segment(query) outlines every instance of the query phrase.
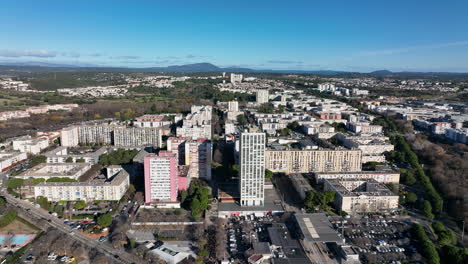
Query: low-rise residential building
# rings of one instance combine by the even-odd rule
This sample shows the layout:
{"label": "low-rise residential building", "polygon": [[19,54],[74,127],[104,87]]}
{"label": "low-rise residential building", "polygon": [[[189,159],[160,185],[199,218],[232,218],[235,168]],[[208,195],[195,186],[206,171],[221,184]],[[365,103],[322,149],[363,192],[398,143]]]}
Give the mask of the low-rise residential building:
{"label": "low-rise residential building", "polygon": [[27,153],[36,154],[40,153],[41,151],[49,146],[49,141],[48,139],[40,138],[33,138],[30,136],[27,136],[15,139],[12,141],[12,145],[13,149],[18,151]]}
{"label": "low-rise residential building", "polygon": [[17,178],[27,179],[32,178],[42,178],[46,180],[52,178],[67,178],[76,180],[87,171],[91,168],[91,165],[87,163],[42,163],[14,177]]}
{"label": "low-rise residential building", "polygon": [[344,146],[350,149],[358,149],[362,151],[362,163],[373,162],[385,162],[385,158],[384,153],[394,150],[394,146],[389,142],[389,138],[381,134],[363,135],[364,134],[346,135],[339,132],[336,136],[337,139],[341,141]]}
{"label": "low-rise residential building", "polygon": [[57,148],[47,152],[43,155],[47,157],[46,163],[63,163],[70,162],[74,163],[79,162],[83,162],[92,164],[96,164],[99,162],[99,158],[102,154],[107,153],[107,148],[103,147],[100,148],[95,151],[87,149],[81,149],[83,150],[69,148],[65,147],[57,147]]}
{"label": "low-rise residential building", "polygon": [[299,195],[302,200],[304,200],[306,198],[307,192],[313,190],[309,182],[303,175],[299,173],[294,173],[296,174],[290,174],[289,177],[291,180],[292,184],[296,191]]}
{"label": "low-rise residential building", "polygon": [[151,115],[147,114],[136,118],[133,122],[134,127],[144,127],[157,128],[170,125],[173,123],[167,115]]}
{"label": "low-rise residential building", "polygon": [[337,179],[341,180],[354,179],[367,179],[371,178],[381,183],[393,183],[398,184],[400,179],[400,173],[392,171],[359,171],[357,172],[318,172],[314,174],[317,183],[321,183],[327,179]]}
{"label": "low-rise residential building", "polygon": [[117,170],[112,170],[115,174],[107,175],[107,179],[102,180],[98,179],[84,182],[46,182],[40,183],[34,186],[34,197],[36,198],[40,196],[45,197],[50,201],[73,201],[82,200],[87,202],[91,202],[96,200],[119,201],[125,194],[130,184],[129,179],[129,174],[121,167],[119,165]]}
{"label": "low-rise residential building", "polygon": [[380,183],[373,179],[348,179],[344,180],[338,179],[324,179],[324,191],[333,191],[336,193],[334,202],[337,210],[345,212],[352,215],[359,213],[392,211],[398,209],[398,204],[399,196],[390,191],[384,184]]}
{"label": "low-rise residential building", "polygon": [[384,131],[383,130],[382,126],[376,125],[370,125],[370,123],[366,122],[348,122],[347,125],[348,129],[351,131],[355,133],[368,134],[374,134],[381,133]]}
{"label": "low-rise residential building", "polygon": [[22,161],[27,159],[27,154],[24,152],[0,152],[0,171],[5,171],[7,170],[16,164]]}
{"label": "low-rise residential building", "polygon": [[451,128],[445,130],[445,137],[446,137],[456,142],[467,144],[468,144],[468,128],[460,129],[455,129]]}
{"label": "low-rise residential building", "polygon": [[195,253],[191,249],[190,247],[181,247],[177,245],[171,245],[167,243],[163,243],[156,245],[154,243],[150,243],[145,246],[149,249],[149,254],[154,254],[165,263],[170,264],[176,264],[181,263],[185,260],[191,257],[194,258],[196,257]]}

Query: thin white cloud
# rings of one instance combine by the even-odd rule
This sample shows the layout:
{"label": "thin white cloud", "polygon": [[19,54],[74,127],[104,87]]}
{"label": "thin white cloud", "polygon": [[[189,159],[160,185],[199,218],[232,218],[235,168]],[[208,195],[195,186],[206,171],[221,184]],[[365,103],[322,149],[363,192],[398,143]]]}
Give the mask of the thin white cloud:
{"label": "thin white cloud", "polygon": [[418,50],[437,49],[450,47],[461,46],[468,46],[468,41],[459,41],[457,42],[453,42],[437,44],[426,45],[412,46],[402,48],[392,49],[375,50],[371,51],[364,51],[357,54],[360,56],[371,56],[386,55],[390,55],[404,53],[413,51]]}
{"label": "thin white cloud", "polygon": [[267,63],[274,64],[302,64],[305,62],[300,61],[288,60],[268,60]]}
{"label": "thin white cloud", "polygon": [[53,51],[43,50],[0,50],[0,57],[33,57],[46,58],[55,57],[57,56],[57,52]]}

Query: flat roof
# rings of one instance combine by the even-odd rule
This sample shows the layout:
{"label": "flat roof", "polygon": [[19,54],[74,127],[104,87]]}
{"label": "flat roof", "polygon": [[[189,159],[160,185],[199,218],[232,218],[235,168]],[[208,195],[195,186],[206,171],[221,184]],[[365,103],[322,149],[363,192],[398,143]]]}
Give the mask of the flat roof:
{"label": "flat roof", "polygon": [[342,243],[342,239],[339,235],[337,231],[333,229],[332,225],[328,218],[324,213],[308,214],[301,214],[295,213],[294,217],[304,237],[304,240],[315,243],[320,242],[324,243],[329,242]]}
{"label": "flat roof", "polygon": [[276,223],[272,226],[267,228],[267,229],[272,245],[277,246],[279,246],[283,248],[295,248],[300,247],[300,245],[298,241],[293,239],[292,238],[289,230],[284,223]]}
{"label": "flat roof", "polygon": [[268,242],[253,242],[252,245],[254,250],[254,254],[259,254],[264,255],[271,254],[270,246]]}

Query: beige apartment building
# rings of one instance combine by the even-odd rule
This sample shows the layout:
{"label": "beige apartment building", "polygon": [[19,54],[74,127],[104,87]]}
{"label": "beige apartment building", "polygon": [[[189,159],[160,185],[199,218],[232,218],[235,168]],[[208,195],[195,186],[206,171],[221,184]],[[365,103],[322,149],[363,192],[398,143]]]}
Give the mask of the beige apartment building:
{"label": "beige apartment building", "polygon": [[325,172],[315,173],[315,178],[317,183],[322,183],[326,179],[338,179],[342,180],[353,179],[367,179],[371,178],[381,183],[399,183],[400,177],[400,173],[392,171],[360,171],[358,172]]}
{"label": "beige apartment building", "polygon": [[324,191],[333,191],[336,193],[335,202],[336,209],[347,213],[353,215],[358,213],[377,212],[391,211],[392,210],[398,209],[398,204],[399,196],[390,191],[384,184],[380,183],[373,179],[348,179],[344,180],[336,179],[326,179],[324,182]]}
{"label": "beige apartment building", "polygon": [[360,150],[293,150],[274,150],[270,149],[265,151],[265,168],[275,172],[280,172],[288,174],[295,173],[326,172],[340,172],[361,171],[362,167],[361,161],[362,153]]}
{"label": "beige apartment building", "polygon": [[129,186],[129,174],[121,168],[120,171],[114,176],[106,180],[96,180],[84,182],[44,182],[34,186],[34,197],[42,196],[47,198],[50,201],[71,201],[82,200],[88,202],[96,200],[110,200],[117,201],[121,199],[126,192]]}

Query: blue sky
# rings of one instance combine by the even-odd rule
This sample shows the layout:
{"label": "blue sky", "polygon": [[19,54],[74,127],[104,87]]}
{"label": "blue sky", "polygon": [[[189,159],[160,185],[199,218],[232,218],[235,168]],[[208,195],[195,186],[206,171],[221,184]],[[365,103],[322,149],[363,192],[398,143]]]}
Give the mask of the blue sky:
{"label": "blue sky", "polygon": [[327,69],[365,72],[380,69],[420,71],[447,71],[468,72],[468,0],[440,0],[348,1],[334,1],[290,0],[286,1],[240,0],[236,1],[172,0],[133,1],[107,0],[92,1],[2,0],[0,7],[0,62],[23,61],[37,61],[69,64],[138,67],[162,66],[201,62],[209,62],[221,66],[238,66],[259,69],[301,69],[314,70]]}

